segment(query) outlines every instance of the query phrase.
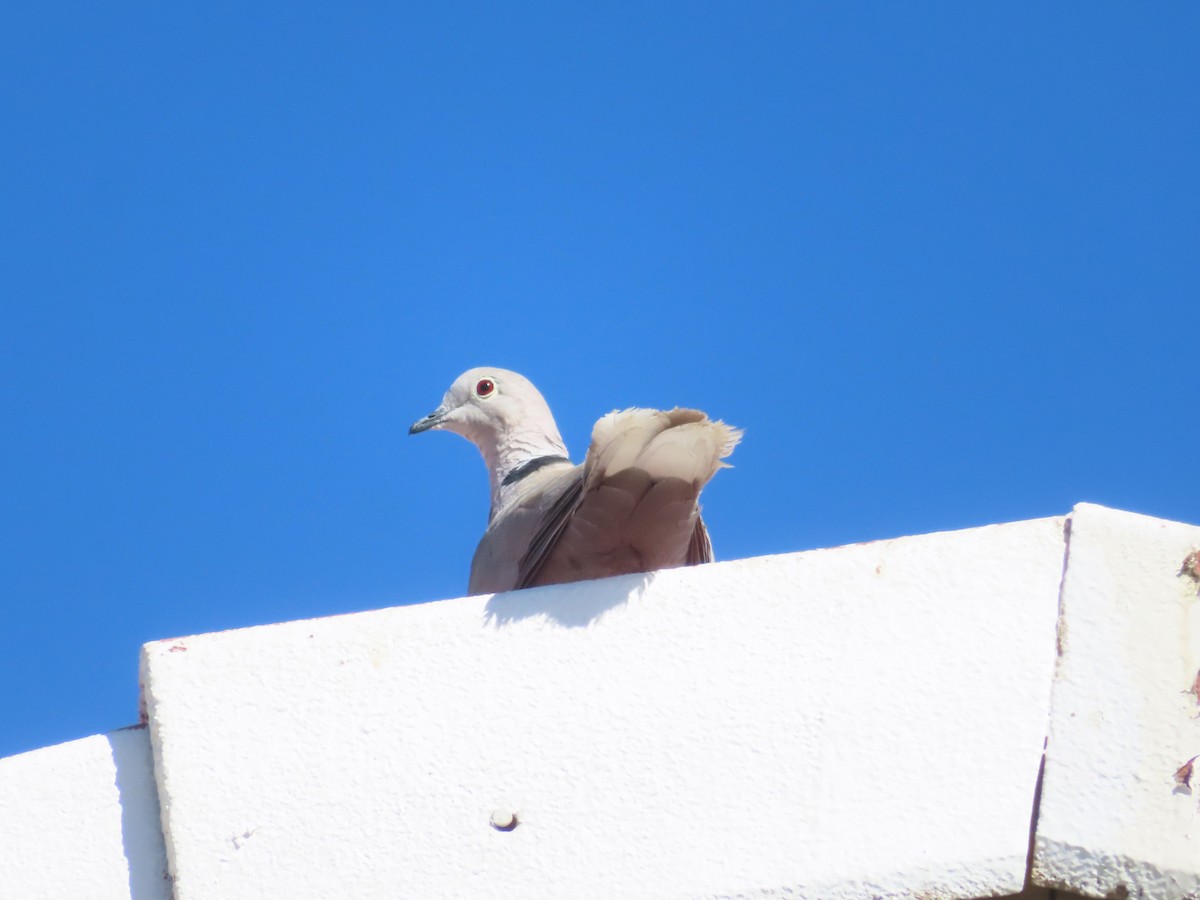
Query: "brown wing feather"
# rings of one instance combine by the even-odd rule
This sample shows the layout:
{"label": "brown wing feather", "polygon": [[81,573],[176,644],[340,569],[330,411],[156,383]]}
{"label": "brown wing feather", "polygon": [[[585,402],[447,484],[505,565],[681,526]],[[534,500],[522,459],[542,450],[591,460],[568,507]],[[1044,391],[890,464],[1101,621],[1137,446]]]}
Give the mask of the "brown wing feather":
{"label": "brown wing feather", "polygon": [[697,516],[696,523],[688,548],[685,564],[689,566],[713,562],[713,552],[711,542],[705,525],[701,517]]}
{"label": "brown wing feather", "polygon": [[[517,563],[516,590],[536,585],[713,561],[713,552],[707,530],[696,509],[696,495],[740,439],[740,432],[691,409],[663,411],[637,409],[612,413],[597,422],[585,463],[574,470],[569,482],[542,517],[528,547]],[[695,516],[690,536],[685,524]],[[680,557],[686,539],[686,552]]]}

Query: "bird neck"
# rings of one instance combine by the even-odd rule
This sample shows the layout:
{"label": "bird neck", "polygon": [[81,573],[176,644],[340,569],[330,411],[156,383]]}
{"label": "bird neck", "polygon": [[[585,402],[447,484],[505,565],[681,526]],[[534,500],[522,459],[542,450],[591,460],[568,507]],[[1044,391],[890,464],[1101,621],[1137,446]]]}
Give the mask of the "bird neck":
{"label": "bird neck", "polygon": [[501,508],[508,495],[518,488],[520,481],[520,470],[542,458],[568,459],[567,449],[556,429],[540,429],[536,431],[512,432],[506,435],[503,441],[488,445],[479,445],[488,468],[491,493],[491,508],[493,512]]}

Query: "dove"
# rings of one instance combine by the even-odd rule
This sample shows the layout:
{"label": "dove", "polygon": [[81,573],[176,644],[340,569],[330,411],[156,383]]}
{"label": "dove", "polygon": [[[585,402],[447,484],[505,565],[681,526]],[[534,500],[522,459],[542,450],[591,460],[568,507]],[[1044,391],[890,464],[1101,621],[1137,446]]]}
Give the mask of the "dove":
{"label": "dove", "polygon": [[572,463],[547,402],[531,382],[517,372],[483,366],[468,370],[455,380],[436,409],[410,426],[409,434],[442,429],[463,436],[478,448],[488,469],[491,499],[488,524],[471,563],[468,592],[475,595],[712,562],[712,546],[698,506],[698,495],[741,439],[741,431],[691,409],[660,410],[633,408],[609,413],[596,422],[587,454],[581,465]]}

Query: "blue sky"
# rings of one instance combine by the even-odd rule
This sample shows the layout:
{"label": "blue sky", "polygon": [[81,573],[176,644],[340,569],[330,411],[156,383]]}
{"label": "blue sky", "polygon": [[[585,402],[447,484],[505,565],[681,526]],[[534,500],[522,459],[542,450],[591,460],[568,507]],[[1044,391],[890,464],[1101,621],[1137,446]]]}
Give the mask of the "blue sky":
{"label": "blue sky", "polygon": [[0,493],[0,757],[136,722],[138,646],[154,639],[461,595],[487,510],[485,470],[474,448],[451,434],[405,435],[461,370],[481,363],[518,369],[544,390],[571,450],[582,453],[595,418],[614,407],[692,405],[746,429],[742,446],[706,492],[705,510],[718,557],[726,559],[1063,513],[1082,500],[1199,523],[1200,10],[1196,4],[608,4],[604,6],[423,4],[150,7],[30,4],[8,8],[0,22],[0,459],[5,475]]}

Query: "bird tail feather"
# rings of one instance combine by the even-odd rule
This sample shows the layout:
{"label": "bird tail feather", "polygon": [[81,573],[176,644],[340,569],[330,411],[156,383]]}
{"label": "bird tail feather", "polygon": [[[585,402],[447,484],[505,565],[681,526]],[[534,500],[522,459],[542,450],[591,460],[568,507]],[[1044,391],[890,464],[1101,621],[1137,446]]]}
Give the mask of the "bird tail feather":
{"label": "bird tail feather", "polygon": [[639,468],[654,478],[679,478],[702,486],[725,464],[721,460],[729,456],[740,440],[743,432],[720,421],[711,420],[701,411],[681,408],[665,411],[633,408],[609,413],[596,423],[588,456],[589,468],[588,479],[609,477],[627,468]]}

